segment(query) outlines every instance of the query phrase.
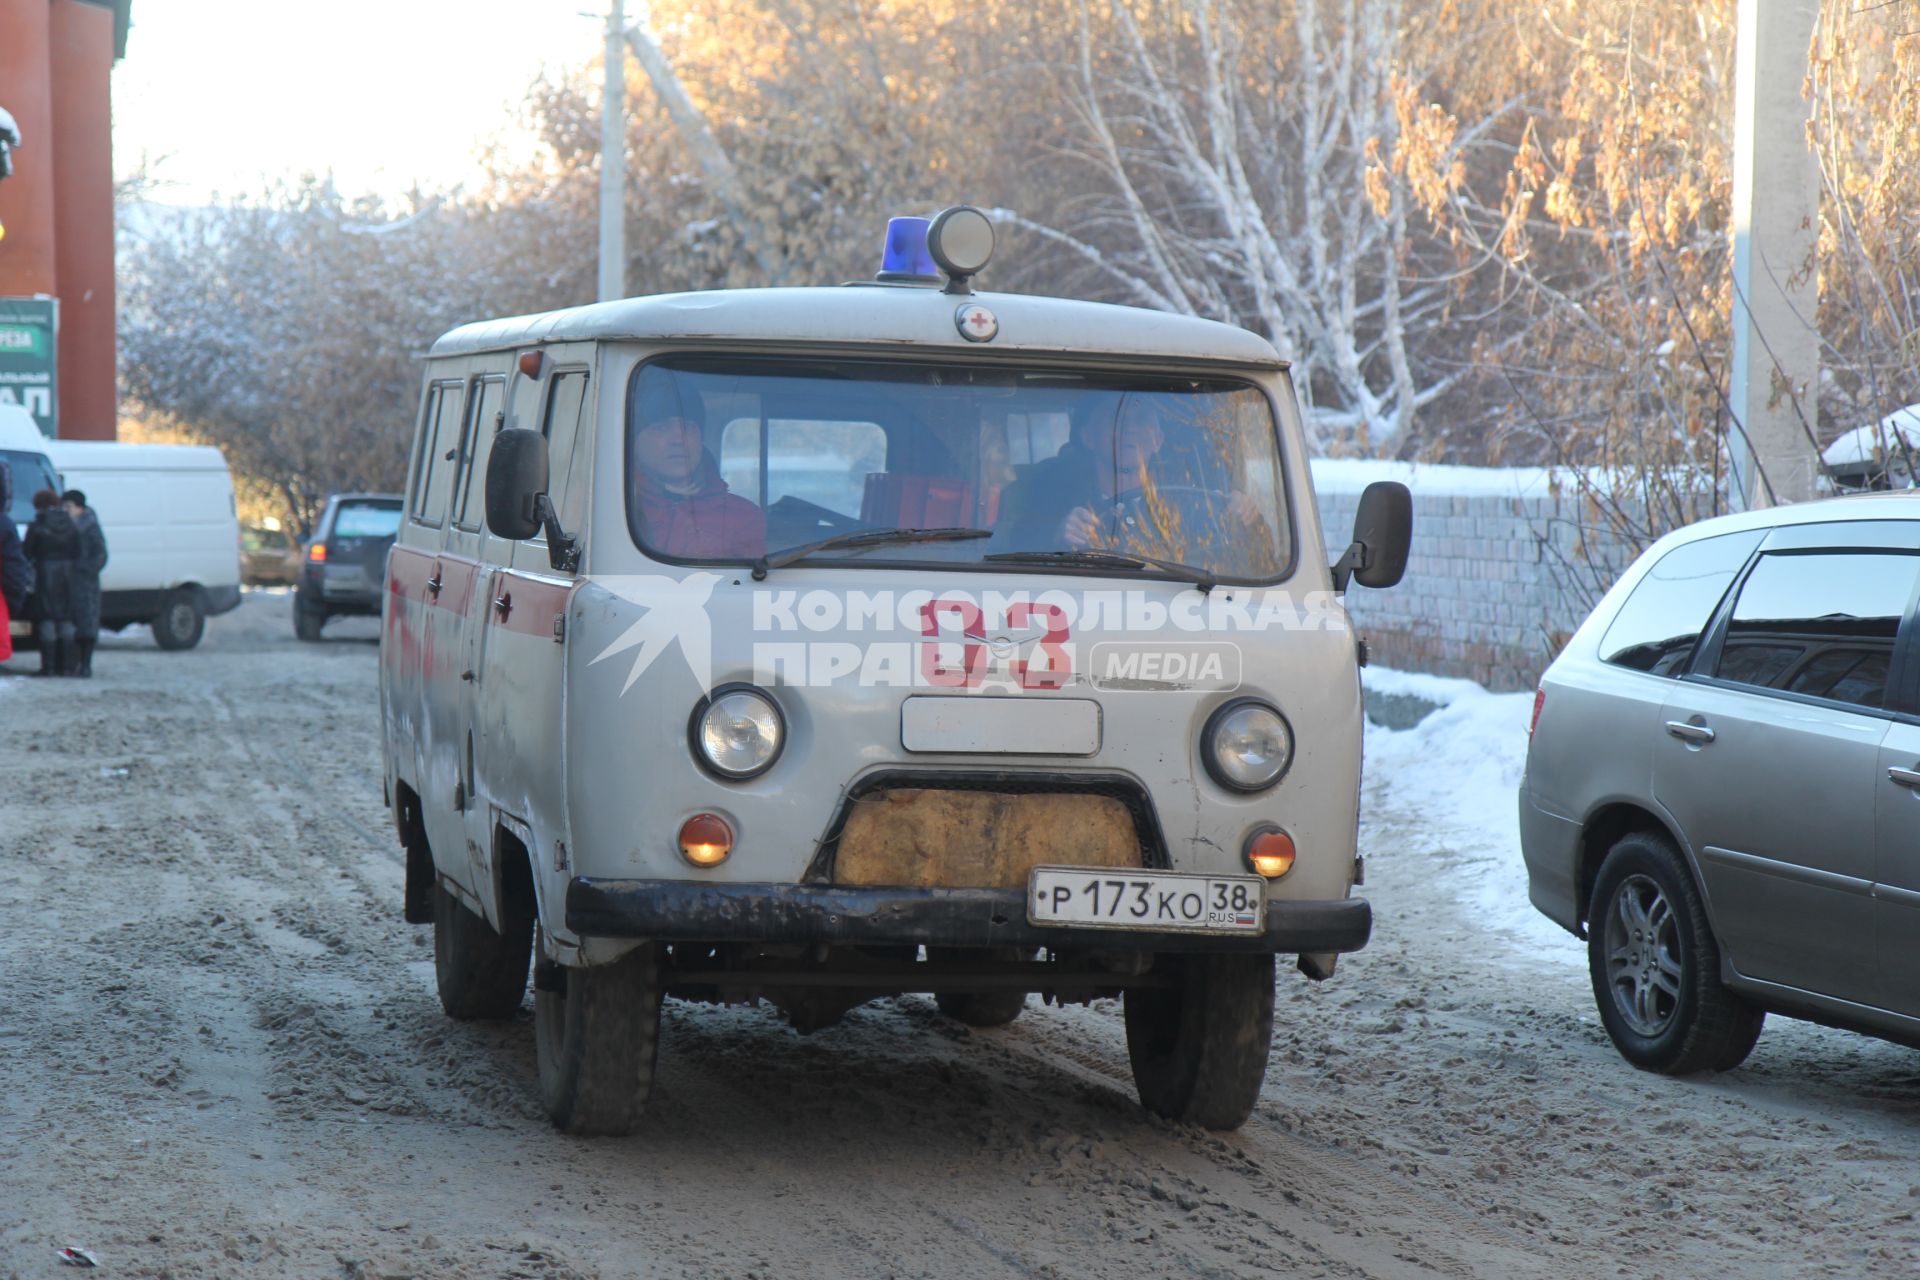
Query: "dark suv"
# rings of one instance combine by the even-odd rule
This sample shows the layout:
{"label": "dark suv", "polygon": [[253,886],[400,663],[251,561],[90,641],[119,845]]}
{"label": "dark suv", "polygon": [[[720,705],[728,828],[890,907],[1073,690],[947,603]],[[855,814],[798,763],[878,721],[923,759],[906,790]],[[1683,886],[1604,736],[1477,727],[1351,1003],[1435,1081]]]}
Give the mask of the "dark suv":
{"label": "dark suv", "polygon": [[403,497],[389,494],[338,494],[331,496],[306,549],[302,570],[294,594],[294,630],[300,641],[317,641],[328,618],[346,615],[378,615],[381,611],[387,555],[394,544],[402,513]]}

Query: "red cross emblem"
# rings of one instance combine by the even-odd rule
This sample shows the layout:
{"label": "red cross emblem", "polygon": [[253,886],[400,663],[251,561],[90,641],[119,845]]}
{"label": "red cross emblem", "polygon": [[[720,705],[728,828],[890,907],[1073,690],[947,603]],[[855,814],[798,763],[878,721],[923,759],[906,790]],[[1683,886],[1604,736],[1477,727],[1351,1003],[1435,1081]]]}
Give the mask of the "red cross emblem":
{"label": "red cross emblem", "polygon": [[970,341],[979,342],[991,341],[997,334],[998,320],[989,309],[977,303],[962,305],[955,316],[956,324],[962,336]]}

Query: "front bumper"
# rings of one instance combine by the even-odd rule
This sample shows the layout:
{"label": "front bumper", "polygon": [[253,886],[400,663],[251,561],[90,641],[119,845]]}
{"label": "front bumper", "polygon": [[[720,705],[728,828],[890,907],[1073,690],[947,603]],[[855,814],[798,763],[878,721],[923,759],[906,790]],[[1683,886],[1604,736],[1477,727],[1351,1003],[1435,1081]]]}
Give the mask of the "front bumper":
{"label": "front bumper", "polygon": [[1024,889],[932,888],[884,888],[768,883],[729,884],[575,877],[568,886],[565,905],[566,926],[578,936],[640,938],[669,942],[927,945],[959,948],[1036,947],[1158,952],[1345,953],[1364,948],[1371,931],[1371,905],[1366,899],[1269,901],[1264,932],[1257,935],[1213,935],[1034,925],[1027,921]]}

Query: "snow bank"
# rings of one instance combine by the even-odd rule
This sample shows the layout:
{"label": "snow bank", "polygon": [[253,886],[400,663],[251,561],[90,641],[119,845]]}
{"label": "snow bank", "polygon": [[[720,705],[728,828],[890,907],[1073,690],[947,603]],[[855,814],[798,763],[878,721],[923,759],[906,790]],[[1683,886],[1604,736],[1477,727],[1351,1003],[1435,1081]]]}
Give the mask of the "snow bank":
{"label": "snow bank", "polygon": [[1893,411],[1877,423],[1856,428],[1838,437],[1823,451],[1822,459],[1828,466],[1838,468],[1856,468],[1875,464],[1898,452],[1903,441],[1908,449],[1920,450],[1920,403]]}
{"label": "snow bank", "polygon": [[1493,928],[1513,935],[1559,962],[1580,964],[1584,953],[1530,904],[1518,833],[1517,792],[1524,767],[1532,693],[1491,694],[1473,682],[1367,667],[1362,674],[1369,692],[1422,697],[1441,705],[1414,727],[1397,731],[1369,723],[1366,729],[1366,787],[1369,819],[1419,834],[1418,847],[1440,860],[1458,901]]}

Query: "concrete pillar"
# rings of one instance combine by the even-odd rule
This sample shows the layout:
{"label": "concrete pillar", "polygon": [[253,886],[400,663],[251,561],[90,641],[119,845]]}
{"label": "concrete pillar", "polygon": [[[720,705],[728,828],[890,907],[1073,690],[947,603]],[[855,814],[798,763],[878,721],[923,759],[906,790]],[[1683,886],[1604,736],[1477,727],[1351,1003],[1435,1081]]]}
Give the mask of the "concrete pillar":
{"label": "concrete pillar", "polygon": [[1800,501],[1814,496],[1819,462],[1812,432],[1816,423],[1819,362],[1816,277],[1812,268],[1817,242],[1819,173],[1806,136],[1810,105],[1802,95],[1819,0],[1739,0],[1733,198],[1733,346],[1730,399],[1735,420],[1730,445],[1729,503],[1737,509]]}
{"label": "concrete pillar", "polygon": [[116,437],[117,401],[115,259],[110,84],[115,49],[113,9],[79,0],[52,0],[49,49],[52,72],[53,145],[61,158],[52,182],[57,219],[55,256],[60,312],[58,382],[59,432],[63,438],[112,440]]}
{"label": "concrete pillar", "polygon": [[6,230],[0,241],[0,297],[57,293],[54,174],[58,155],[54,137],[49,55],[50,7],[44,0],[0,0],[0,103],[15,117],[24,141],[14,155],[14,176],[0,182],[0,226]]}

